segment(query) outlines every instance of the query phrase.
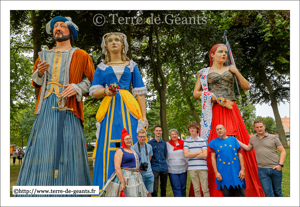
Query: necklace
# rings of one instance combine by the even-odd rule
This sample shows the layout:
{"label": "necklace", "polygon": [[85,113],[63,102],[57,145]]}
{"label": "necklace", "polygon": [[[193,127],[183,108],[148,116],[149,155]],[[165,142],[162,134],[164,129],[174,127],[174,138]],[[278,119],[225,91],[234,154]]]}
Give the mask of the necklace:
{"label": "necklace", "polygon": [[117,62],[108,62],[108,64],[123,64],[127,62],[125,61],[121,61]]}

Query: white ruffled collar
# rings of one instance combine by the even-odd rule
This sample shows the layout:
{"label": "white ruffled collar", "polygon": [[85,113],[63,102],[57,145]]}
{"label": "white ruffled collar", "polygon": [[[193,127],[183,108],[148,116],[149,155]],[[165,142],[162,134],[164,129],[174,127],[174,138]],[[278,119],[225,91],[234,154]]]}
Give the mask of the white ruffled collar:
{"label": "white ruffled collar", "polygon": [[[123,67],[128,67],[130,70],[130,72],[133,72],[134,69],[137,64],[132,60],[130,60],[129,63],[129,65]],[[104,64],[102,61],[97,67],[102,70],[104,71],[107,69],[105,68],[111,67],[112,67],[112,66]]]}

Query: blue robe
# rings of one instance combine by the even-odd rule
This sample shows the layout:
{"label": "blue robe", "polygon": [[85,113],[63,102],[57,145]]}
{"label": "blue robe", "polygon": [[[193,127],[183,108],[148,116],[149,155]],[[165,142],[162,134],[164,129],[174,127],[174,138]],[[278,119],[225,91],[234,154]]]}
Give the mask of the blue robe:
{"label": "blue robe", "polygon": [[[57,100],[57,94],[61,93],[64,79],[65,69],[65,63],[67,58],[68,52],[64,52],[46,51],[45,56],[46,56],[45,60],[50,64],[47,75],[47,90],[42,105],[40,113],[36,117],[27,145],[27,148],[23,163],[21,167],[17,182],[17,186],[86,186],[91,185],[91,180],[85,140],[82,123],[71,111],[66,111],[66,115],[64,120],[63,137],[61,145],[61,152],[59,164],[59,170],[58,177],[54,179],[57,141],[57,137],[59,118],[59,109],[52,109],[52,106],[58,107]],[[77,196],[75,195],[65,195],[24,195],[27,196]]]}

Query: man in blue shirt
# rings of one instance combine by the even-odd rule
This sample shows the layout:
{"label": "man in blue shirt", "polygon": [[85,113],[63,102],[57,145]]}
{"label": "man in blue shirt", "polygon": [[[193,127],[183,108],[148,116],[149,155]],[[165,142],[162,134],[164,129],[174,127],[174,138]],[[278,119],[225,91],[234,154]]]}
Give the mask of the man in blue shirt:
{"label": "man in blue shirt", "polygon": [[165,141],[161,139],[162,130],[161,126],[155,126],[154,130],[155,138],[149,141],[148,143],[152,146],[153,154],[151,161],[152,170],[154,175],[154,187],[152,195],[152,197],[157,197],[158,189],[158,180],[160,176],[160,179],[161,197],[166,197],[166,188],[168,176],[168,166],[166,160],[167,152],[167,148],[166,143]]}
{"label": "man in blue shirt", "polygon": [[152,171],[151,164],[150,162],[153,155],[152,147],[150,144],[146,143],[145,144],[146,136],[146,132],[142,129],[137,132],[137,134],[138,142],[131,147],[141,158],[140,170],[142,171],[142,175],[143,181],[148,192],[147,197],[151,197],[151,193],[153,192],[154,176]]}
{"label": "man in blue shirt", "polygon": [[207,144],[210,146],[211,157],[211,161],[214,171],[216,179],[217,189],[222,190],[224,197],[230,197],[235,195],[235,194],[239,197],[245,197],[245,192],[246,184],[244,179],[245,177],[245,169],[243,157],[241,152],[242,148],[238,142],[234,137],[228,136],[226,134],[226,130],[224,126],[220,124],[221,125],[217,125],[216,130],[219,137],[212,140]]}

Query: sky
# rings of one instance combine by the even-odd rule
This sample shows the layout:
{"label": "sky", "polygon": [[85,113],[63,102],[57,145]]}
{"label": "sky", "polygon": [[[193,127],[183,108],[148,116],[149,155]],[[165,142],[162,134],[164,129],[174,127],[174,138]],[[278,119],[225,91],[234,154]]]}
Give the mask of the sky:
{"label": "sky", "polygon": [[[274,113],[272,108],[270,104],[263,104],[261,105],[257,104],[255,105],[256,109],[256,116],[267,117],[269,116],[275,119]],[[286,102],[285,104],[281,103],[278,106],[279,113],[281,117],[282,118],[286,117],[290,117],[290,104]]]}

